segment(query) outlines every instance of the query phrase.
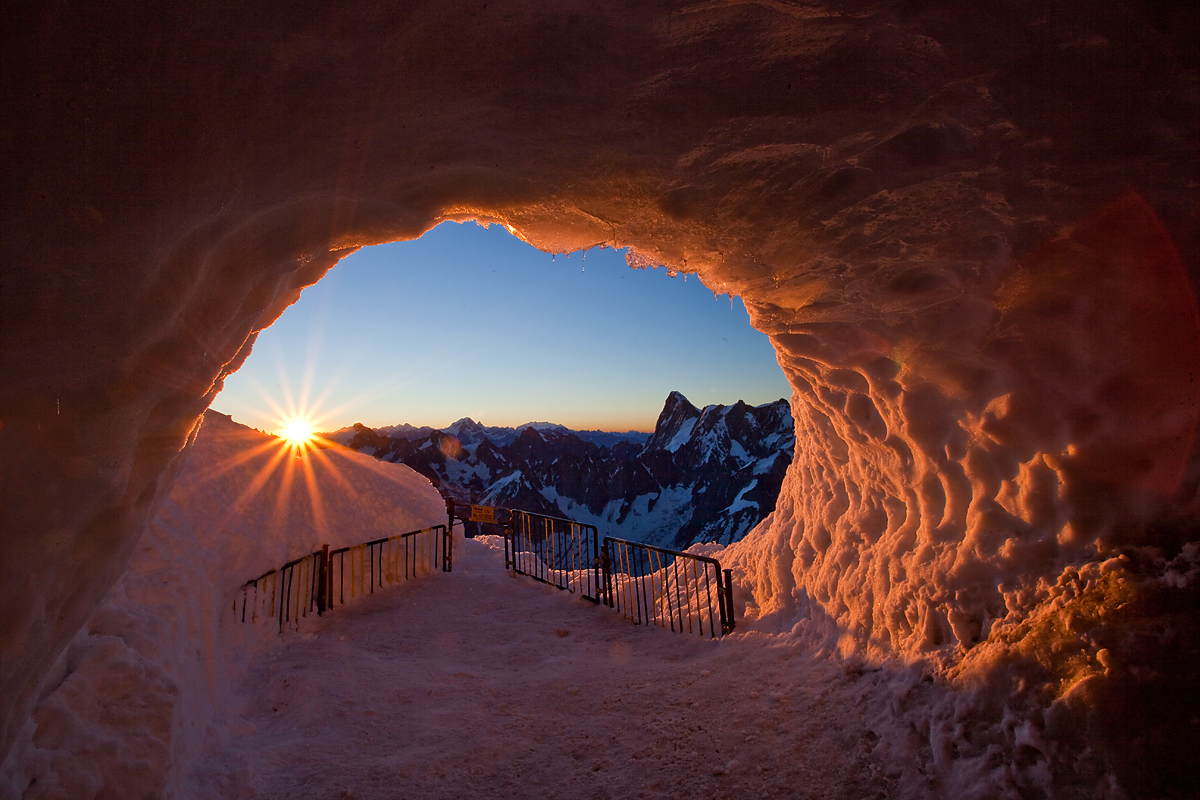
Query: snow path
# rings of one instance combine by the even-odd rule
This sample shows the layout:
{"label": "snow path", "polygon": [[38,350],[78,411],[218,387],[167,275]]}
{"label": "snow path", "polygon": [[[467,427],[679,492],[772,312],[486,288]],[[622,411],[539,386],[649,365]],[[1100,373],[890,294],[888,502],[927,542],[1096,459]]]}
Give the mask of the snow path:
{"label": "snow path", "polygon": [[270,661],[254,668],[244,688],[247,722],[235,726],[226,751],[211,754],[199,769],[200,781],[222,795],[267,798],[738,798],[870,798],[888,793],[868,755],[876,740],[866,724],[861,702],[873,682],[761,633],[738,633],[716,642],[629,624],[618,613],[503,570],[502,552],[476,539],[460,548],[452,574],[435,574],[358,601],[285,638]]}

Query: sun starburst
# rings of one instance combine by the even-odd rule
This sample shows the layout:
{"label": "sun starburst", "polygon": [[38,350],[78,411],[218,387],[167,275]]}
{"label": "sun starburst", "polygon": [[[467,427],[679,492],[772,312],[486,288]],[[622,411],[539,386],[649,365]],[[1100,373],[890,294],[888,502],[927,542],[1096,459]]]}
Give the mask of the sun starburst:
{"label": "sun starburst", "polygon": [[212,480],[241,467],[254,473],[226,512],[230,516],[238,514],[256,497],[263,494],[274,495],[269,523],[271,528],[281,530],[307,511],[315,528],[324,534],[330,530],[322,487],[333,485],[353,496],[356,490],[343,474],[340,465],[352,457],[321,431],[330,431],[331,423],[364,398],[356,397],[332,409],[325,409],[324,403],[337,384],[338,377],[327,380],[323,390],[312,396],[320,339],[319,334],[312,339],[297,392],[293,392],[293,382],[281,358],[276,354],[280,394],[272,394],[251,377],[250,384],[266,406],[257,412],[269,437],[222,461],[204,475],[203,480]]}
{"label": "sun starburst", "polygon": [[305,417],[294,417],[285,421],[283,426],[278,432],[281,437],[285,439],[291,448],[301,448],[311,444],[316,434],[316,426],[313,420]]}

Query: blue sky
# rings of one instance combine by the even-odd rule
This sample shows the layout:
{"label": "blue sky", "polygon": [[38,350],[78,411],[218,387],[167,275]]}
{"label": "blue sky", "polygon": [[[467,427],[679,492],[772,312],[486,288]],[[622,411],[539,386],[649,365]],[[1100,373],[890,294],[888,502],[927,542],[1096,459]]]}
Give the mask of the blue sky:
{"label": "blue sky", "polygon": [[595,250],[551,257],[522,242],[499,225],[444,223],[416,240],[363,249],[342,261],[262,334],[242,369],[230,377],[212,407],[242,423],[274,431],[291,412],[316,418],[322,431],[361,422],[373,427],[402,423],[443,427],[466,415],[487,425],[512,426],[531,421],[556,421],[574,429],[651,430],[668,393],[678,389],[698,406],[742,400],[757,405],[791,395],[767,337],[752,328],[741,300],[712,294],[695,276],[670,278],[664,269],[631,270],[624,262],[623,251]]}

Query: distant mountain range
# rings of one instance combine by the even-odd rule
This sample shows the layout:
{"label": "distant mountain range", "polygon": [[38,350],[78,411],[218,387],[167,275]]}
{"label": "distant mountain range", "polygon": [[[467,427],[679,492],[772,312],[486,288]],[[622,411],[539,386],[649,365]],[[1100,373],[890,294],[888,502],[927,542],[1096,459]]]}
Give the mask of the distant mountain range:
{"label": "distant mountain range", "polygon": [[682,549],[696,542],[735,542],[774,509],[784,474],[792,459],[795,441],[792,417],[786,399],[754,407],[740,401],[730,406],[711,405],[699,410],[677,391],[668,396],[653,433],[574,431],[553,423],[530,423],[516,428],[486,427],[466,417],[441,430],[404,424],[374,430],[359,423],[330,435],[335,442],[386,461],[404,463],[431,480],[440,491],[459,502],[510,507],[595,524],[601,534]]}
{"label": "distant mountain range", "polygon": [[585,441],[604,447],[610,447],[620,442],[630,442],[644,444],[651,434],[639,431],[613,432],[594,430],[573,430],[559,424],[546,422],[529,422],[514,428],[485,426],[467,417],[458,420],[445,428],[437,429],[427,426],[416,427],[406,424],[369,429],[359,423],[351,427],[343,428],[327,437],[346,446],[360,430],[367,429],[387,437],[414,441],[427,438],[436,431],[455,436],[463,446],[479,444],[486,438],[495,446],[505,446],[515,441],[521,432],[528,428],[543,431],[570,433]]}

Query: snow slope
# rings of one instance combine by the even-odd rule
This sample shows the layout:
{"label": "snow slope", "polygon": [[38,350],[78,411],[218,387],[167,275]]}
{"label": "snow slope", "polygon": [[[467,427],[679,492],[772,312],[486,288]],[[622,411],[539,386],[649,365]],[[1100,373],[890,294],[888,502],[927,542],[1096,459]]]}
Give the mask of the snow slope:
{"label": "snow slope", "polygon": [[190,797],[185,773],[202,751],[206,739],[222,734],[234,688],[247,667],[281,644],[269,626],[249,627],[231,623],[231,602],[243,582],[325,543],[341,546],[445,522],[445,507],[429,482],[409,469],[338,448],[311,452],[298,459],[277,440],[210,411],[177,482],[138,547],[130,567],[76,637],[45,683],[33,718],[0,774],[0,796],[72,800],[95,797]]}

